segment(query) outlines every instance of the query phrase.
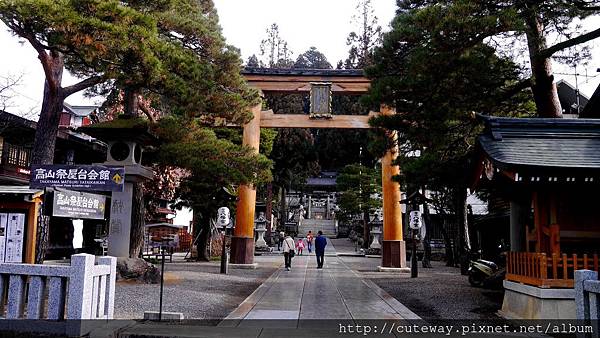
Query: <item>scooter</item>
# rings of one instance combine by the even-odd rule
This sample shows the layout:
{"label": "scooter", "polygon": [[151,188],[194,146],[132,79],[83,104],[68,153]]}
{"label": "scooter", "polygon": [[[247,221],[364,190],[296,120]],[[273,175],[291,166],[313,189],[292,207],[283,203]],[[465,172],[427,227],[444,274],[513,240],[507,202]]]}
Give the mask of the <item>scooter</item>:
{"label": "scooter", "polygon": [[468,271],[469,279],[470,284],[475,287],[483,286],[492,288],[501,286],[506,274],[506,267],[500,267],[494,262],[488,260],[478,259],[476,260],[471,260]]}

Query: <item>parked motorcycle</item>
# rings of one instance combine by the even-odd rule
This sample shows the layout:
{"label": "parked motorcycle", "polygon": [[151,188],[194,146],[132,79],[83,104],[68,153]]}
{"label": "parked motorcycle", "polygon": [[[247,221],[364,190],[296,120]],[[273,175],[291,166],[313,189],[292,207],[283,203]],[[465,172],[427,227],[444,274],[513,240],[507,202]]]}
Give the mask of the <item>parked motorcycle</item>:
{"label": "parked motorcycle", "polygon": [[504,265],[506,253],[502,252],[498,260],[502,265],[502,266],[492,261],[481,259],[471,260],[468,271],[469,278],[469,282],[472,286],[477,287],[481,286],[489,288],[495,288],[502,287],[502,283],[505,278],[506,273],[506,269]]}

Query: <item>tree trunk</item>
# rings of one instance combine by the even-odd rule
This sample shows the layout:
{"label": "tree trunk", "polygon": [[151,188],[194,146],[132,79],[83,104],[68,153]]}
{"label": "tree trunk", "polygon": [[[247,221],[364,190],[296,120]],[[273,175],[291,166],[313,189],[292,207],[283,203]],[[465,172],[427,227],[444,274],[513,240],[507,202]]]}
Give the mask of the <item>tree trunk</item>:
{"label": "tree trunk", "polygon": [[202,222],[202,224],[198,227],[201,231],[200,235],[198,239],[197,248],[198,255],[197,260],[200,261],[210,261],[210,255],[208,251],[208,248],[210,240],[210,222],[209,220],[206,222]]}
{"label": "tree trunk", "polygon": [[266,206],[266,217],[267,221],[266,226],[266,241],[268,245],[272,245],[272,225],[271,220],[272,222],[273,191],[273,187],[272,183],[268,183],[266,189],[267,189]]}
{"label": "tree trunk", "polygon": [[[135,258],[139,257],[144,243],[145,219],[145,209],[143,183],[141,182],[133,183],[134,187],[132,206],[132,219],[130,237],[130,257]],[[136,90],[130,88],[125,90],[124,97],[124,113],[126,116],[135,117],[139,116],[138,94]]]}
{"label": "tree trunk", "polygon": [[133,184],[132,217],[130,236],[130,241],[129,258],[137,258],[140,256],[144,242],[145,220],[145,211],[144,198],[143,183],[139,182]]}
{"label": "tree trunk", "polygon": [[562,117],[562,108],[558,96],[556,84],[554,82],[551,58],[540,56],[540,51],[544,50],[547,46],[547,42],[543,30],[543,26],[534,8],[530,8],[524,11],[524,18],[526,25],[526,33],[532,72],[532,90],[539,117],[554,118],[558,118]]}
{"label": "tree trunk", "polygon": [[137,91],[132,89],[126,89],[124,92],[124,114],[131,117],[137,117],[139,116],[138,111],[139,113],[138,95]]}
{"label": "tree trunk", "polygon": [[210,261],[210,255],[208,251],[208,246],[211,236],[210,218],[205,219],[200,211],[202,209],[199,207],[194,207],[193,210],[194,228],[194,232],[193,236],[199,240],[196,242],[197,250],[197,254],[196,261]]}
{"label": "tree trunk", "polygon": [[445,243],[446,265],[447,266],[455,266],[455,257],[451,239],[448,233],[446,226],[446,221],[448,217],[448,215],[443,211],[439,212],[442,216],[443,223],[440,225],[440,229]]}
{"label": "tree trunk", "polygon": [[[424,209],[423,216],[425,229],[426,233],[423,239],[423,244],[424,252],[423,256],[422,263],[423,268],[432,268],[431,261],[431,256],[432,252],[431,247],[431,236],[433,228],[430,218],[429,207],[425,201],[424,205]],[[425,189],[422,190],[425,191]]]}
{"label": "tree trunk", "polygon": [[285,187],[281,187],[281,199],[280,204],[281,202],[280,215],[280,225],[282,229],[282,231],[285,231],[285,225],[287,221],[287,205],[286,200],[287,192]]}
{"label": "tree trunk", "polygon": [[52,77],[51,81],[55,84],[56,88],[51,88],[48,81],[45,82],[42,106],[36,130],[31,164],[52,164],[54,160],[55,147],[60,117],[63,108],[64,98],[61,87],[64,65],[64,59],[62,54],[58,52],[53,52],[48,55],[49,63],[51,69],[50,74]]}
{"label": "tree trunk", "polygon": [[471,248],[469,234],[470,232],[467,217],[467,210],[466,197],[467,199],[466,189],[462,187],[459,187],[454,190],[455,200],[455,206],[456,220],[458,232],[458,252],[460,260],[461,273],[466,274],[468,269],[469,261],[469,254]]}
{"label": "tree trunk", "polygon": [[[39,118],[37,125],[32,153],[31,164],[53,164],[58,127],[60,119],[60,114],[63,108],[64,99],[61,86],[64,66],[64,59],[62,54],[58,52],[53,52],[48,55],[49,62],[51,79],[57,88],[51,88],[48,81],[45,82],[44,89],[43,100]],[[36,252],[35,263],[39,264],[43,263],[48,245],[49,226],[50,220],[48,216],[44,216],[42,211],[38,219],[38,223],[36,241]],[[50,207],[44,204],[43,208]]]}
{"label": "tree trunk", "polygon": [[365,250],[369,248],[370,242],[370,237],[369,218],[369,212],[364,210],[363,215],[363,237],[364,235],[363,247]]}

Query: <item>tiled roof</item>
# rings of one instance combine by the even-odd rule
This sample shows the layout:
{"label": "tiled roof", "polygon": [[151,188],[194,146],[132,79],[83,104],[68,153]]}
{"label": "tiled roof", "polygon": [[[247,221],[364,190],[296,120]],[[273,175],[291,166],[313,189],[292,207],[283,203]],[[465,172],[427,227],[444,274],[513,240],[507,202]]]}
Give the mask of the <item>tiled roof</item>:
{"label": "tiled roof", "polygon": [[362,69],[354,70],[323,69],[296,69],[292,68],[288,69],[266,68],[247,68],[242,69],[242,75],[276,75],[307,76],[340,76],[359,77],[363,77],[364,73]]}
{"label": "tiled roof", "polygon": [[486,131],[478,139],[480,146],[496,165],[500,167],[520,167],[524,166],[542,168],[567,168],[600,169],[600,120],[590,119],[556,119],[534,118],[521,119],[485,117]]}

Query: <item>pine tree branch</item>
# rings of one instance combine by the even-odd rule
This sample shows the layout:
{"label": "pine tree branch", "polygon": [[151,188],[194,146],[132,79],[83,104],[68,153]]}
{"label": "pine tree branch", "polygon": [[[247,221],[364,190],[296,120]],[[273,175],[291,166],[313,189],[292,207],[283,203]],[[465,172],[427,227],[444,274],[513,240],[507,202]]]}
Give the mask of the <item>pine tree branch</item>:
{"label": "pine tree branch", "polygon": [[140,102],[138,102],[138,106],[141,111],[146,115],[151,122],[155,122],[155,120],[152,114],[146,106]]}
{"label": "pine tree branch", "polygon": [[63,93],[65,98],[75,93],[93,86],[101,83],[106,80],[104,76],[93,76],[74,84],[74,85],[63,88]]}
{"label": "pine tree branch", "polygon": [[531,78],[528,78],[518,83],[507,89],[503,95],[502,94],[503,99],[508,99],[525,89],[532,86],[532,82]]}
{"label": "pine tree branch", "polygon": [[596,29],[596,30],[583,34],[571,39],[564,41],[552,46],[540,51],[536,57],[545,58],[551,57],[555,53],[562,50],[600,37],[600,28]]}
{"label": "pine tree branch", "polygon": [[18,25],[12,24],[6,24],[11,29],[18,35],[26,39],[30,44],[38,53],[38,58],[41,62],[47,83],[50,90],[56,92],[58,89],[58,83],[55,82],[52,73],[52,67],[50,57],[47,50],[48,48],[41,43],[35,36],[34,34],[28,31],[24,28]]}

